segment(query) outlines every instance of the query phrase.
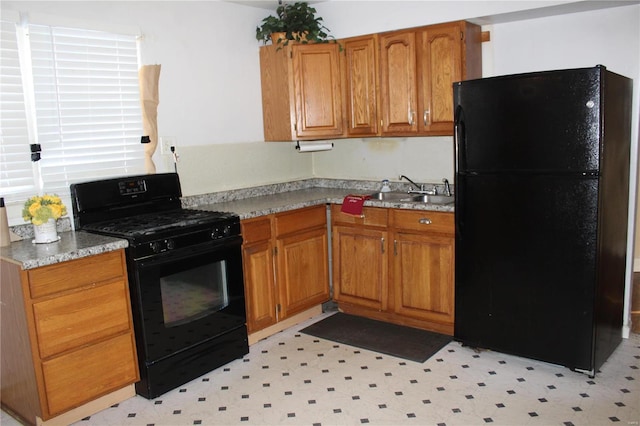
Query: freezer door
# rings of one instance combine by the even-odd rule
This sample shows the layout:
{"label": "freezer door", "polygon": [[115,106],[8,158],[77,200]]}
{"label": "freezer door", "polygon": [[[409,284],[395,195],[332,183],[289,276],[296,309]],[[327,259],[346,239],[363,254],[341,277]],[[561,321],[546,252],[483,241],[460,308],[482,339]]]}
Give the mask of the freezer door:
{"label": "freezer door", "polygon": [[554,71],[498,77],[466,81],[454,84],[454,100],[456,107],[457,157],[457,169],[464,172],[485,171],[538,171],[569,172],[598,170],[600,154],[600,95],[601,67],[587,69]]}
{"label": "freezer door", "polygon": [[597,178],[567,177],[536,175],[532,176],[495,174],[476,176],[459,176],[456,188],[455,299],[455,338],[467,345],[495,350],[587,370],[592,366],[594,290],[596,279]]}

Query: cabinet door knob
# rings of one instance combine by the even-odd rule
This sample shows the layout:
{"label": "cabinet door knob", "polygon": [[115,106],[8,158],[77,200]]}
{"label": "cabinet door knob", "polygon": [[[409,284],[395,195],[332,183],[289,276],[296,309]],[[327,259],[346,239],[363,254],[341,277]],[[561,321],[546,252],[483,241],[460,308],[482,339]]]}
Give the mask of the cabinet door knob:
{"label": "cabinet door knob", "polygon": [[432,220],[428,218],[421,218],[420,220],[419,218],[419,223],[422,224],[427,225],[432,224]]}
{"label": "cabinet door knob", "polygon": [[429,110],[427,109],[428,110],[424,110],[423,117],[424,126],[427,126],[428,124]]}
{"label": "cabinet door knob", "polygon": [[415,111],[413,111],[409,108],[407,112],[408,112],[408,121],[410,126],[413,126],[415,117]]}

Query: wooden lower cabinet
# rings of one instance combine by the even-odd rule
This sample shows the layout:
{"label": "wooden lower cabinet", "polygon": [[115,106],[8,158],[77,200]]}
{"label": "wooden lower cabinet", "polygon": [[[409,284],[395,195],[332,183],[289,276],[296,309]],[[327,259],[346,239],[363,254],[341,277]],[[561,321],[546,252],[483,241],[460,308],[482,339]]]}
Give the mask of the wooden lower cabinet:
{"label": "wooden lower cabinet", "polygon": [[454,224],[453,213],[364,207],[362,219],[340,213],[340,206],[335,205],[332,210],[333,236],[333,274],[334,296],[342,311],[372,318],[425,329],[452,335],[454,322]]}
{"label": "wooden lower cabinet", "polygon": [[400,232],[395,234],[394,245],[394,274],[393,278],[394,288],[394,311],[399,314],[408,317],[441,324],[452,324],[454,318],[453,293],[453,240],[450,236],[430,235],[422,235]]}
{"label": "wooden lower cabinet", "polygon": [[102,398],[106,398],[139,380],[124,249],[24,271],[19,265],[2,260],[2,407],[30,424],[42,423]]}
{"label": "wooden lower cabinet", "polygon": [[[386,227],[386,210],[365,208],[365,215],[375,212],[379,215],[378,222],[368,226],[361,224],[339,224],[341,219],[335,220],[332,232],[334,296],[335,301],[348,303],[380,311],[386,311],[388,306],[388,265],[386,252],[388,241]],[[334,209],[333,216],[344,215]]]}
{"label": "wooden lower cabinet", "polygon": [[252,335],[275,326],[273,332],[277,331],[277,325],[289,325],[286,321],[313,308],[329,300],[328,239],[326,221],[326,207],[322,205],[248,219],[241,221],[243,240],[243,259],[249,340],[253,343]]}
{"label": "wooden lower cabinet", "polygon": [[277,238],[276,243],[276,258],[277,278],[279,294],[279,317],[285,318],[310,307],[327,301],[329,297],[328,248],[326,222],[326,217],[322,228],[316,228]]}
{"label": "wooden lower cabinet", "polygon": [[277,302],[275,279],[274,251],[271,230],[271,216],[265,216],[241,221],[243,240],[243,263],[245,287],[245,300],[247,315],[247,329],[250,334],[278,323],[278,319],[276,310]]}

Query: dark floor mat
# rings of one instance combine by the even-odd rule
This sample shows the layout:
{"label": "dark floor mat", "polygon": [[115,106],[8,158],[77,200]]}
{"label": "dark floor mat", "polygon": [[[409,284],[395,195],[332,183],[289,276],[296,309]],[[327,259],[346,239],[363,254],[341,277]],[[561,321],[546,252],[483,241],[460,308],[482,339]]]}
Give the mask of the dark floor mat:
{"label": "dark floor mat", "polygon": [[402,326],[341,313],[337,313],[305,328],[301,332],[310,335],[341,343],[390,355],[421,363],[425,361],[452,340],[451,336],[444,335],[414,328]]}

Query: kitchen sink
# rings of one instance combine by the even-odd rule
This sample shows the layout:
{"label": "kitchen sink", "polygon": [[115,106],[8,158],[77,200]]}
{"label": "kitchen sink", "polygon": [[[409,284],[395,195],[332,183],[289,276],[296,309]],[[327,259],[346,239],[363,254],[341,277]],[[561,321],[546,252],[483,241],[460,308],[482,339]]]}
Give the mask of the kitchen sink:
{"label": "kitchen sink", "polygon": [[400,201],[406,201],[422,203],[443,204],[449,204],[454,202],[455,200],[453,195],[449,196],[445,195],[438,195],[423,194],[419,195],[415,195]]}
{"label": "kitchen sink", "polygon": [[420,203],[443,204],[449,204],[454,202],[454,196],[421,194],[420,195],[410,194],[403,192],[393,191],[395,192],[379,192],[370,194],[372,200],[405,202]]}
{"label": "kitchen sink", "polygon": [[370,194],[372,200],[387,201],[400,201],[403,199],[407,199],[409,193],[405,192],[400,192],[395,191],[391,192],[379,192]]}

